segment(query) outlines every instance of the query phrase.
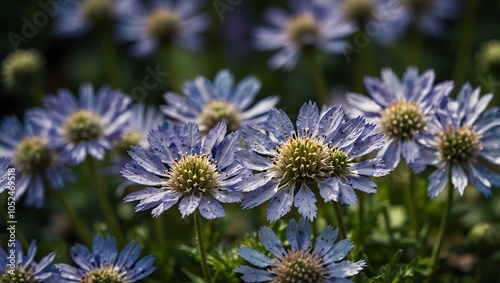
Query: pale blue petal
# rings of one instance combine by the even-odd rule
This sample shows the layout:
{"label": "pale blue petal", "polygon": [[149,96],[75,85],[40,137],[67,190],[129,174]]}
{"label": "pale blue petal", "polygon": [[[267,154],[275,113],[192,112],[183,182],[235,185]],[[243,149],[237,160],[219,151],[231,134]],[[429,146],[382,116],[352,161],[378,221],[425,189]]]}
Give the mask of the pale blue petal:
{"label": "pale blue petal", "polygon": [[201,200],[198,207],[199,211],[201,215],[202,216],[207,219],[212,219],[224,217],[226,215],[224,210],[221,204],[216,200],[205,196],[201,196]]}
{"label": "pale blue petal", "polygon": [[303,181],[300,188],[295,197],[294,206],[298,208],[298,212],[306,219],[309,221],[313,221],[316,216],[318,209],[316,205],[317,200],[315,195]]}
{"label": "pale blue petal", "polygon": [[201,200],[201,198],[194,195],[190,195],[185,197],[180,201],[179,206],[179,211],[181,212],[182,218],[193,213],[199,205]]}
{"label": "pale blue petal", "polygon": [[263,267],[274,266],[274,264],[273,259],[272,259],[261,253],[249,247],[243,246],[241,246],[238,250],[238,255],[252,264],[258,267],[265,268]]}
{"label": "pale blue petal", "polygon": [[305,250],[309,248],[311,235],[309,223],[303,218],[301,218],[298,223],[293,219],[292,219],[288,225],[286,234],[290,244],[292,250]]}
{"label": "pale blue petal", "polygon": [[269,129],[273,136],[281,142],[286,141],[286,136],[291,136],[294,131],[294,128],[292,123],[284,111],[280,109],[271,109],[268,114],[267,124]]}
{"label": "pale blue petal", "polygon": [[443,164],[434,171],[428,178],[429,183],[428,188],[428,196],[432,198],[436,197],[444,188],[448,181],[449,170],[449,166],[444,164]]}
{"label": "pale blue petal", "polygon": [[294,187],[290,188],[283,188],[274,194],[269,203],[266,210],[267,212],[267,219],[272,222],[276,221],[285,215],[289,212],[292,206],[294,197]]}
{"label": "pale blue petal", "polygon": [[266,249],[270,251],[275,257],[280,258],[284,255],[286,255],[287,254],[283,246],[278,238],[274,232],[268,227],[263,227],[259,230],[258,235],[258,237]]}

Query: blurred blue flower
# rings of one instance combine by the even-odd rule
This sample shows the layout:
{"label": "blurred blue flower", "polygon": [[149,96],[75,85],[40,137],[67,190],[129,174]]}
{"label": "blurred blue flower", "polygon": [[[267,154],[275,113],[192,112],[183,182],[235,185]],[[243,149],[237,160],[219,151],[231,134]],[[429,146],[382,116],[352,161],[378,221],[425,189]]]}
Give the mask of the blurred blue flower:
{"label": "blurred blue flower", "polygon": [[354,22],[346,20],[336,5],[323,0],[294,0],[289,1],[292,12],[291,14],[280,8],[271,8],[266,11],[264,17],[271,27],[264,27],[255,29],[254,33],[255,39],[255,47],[260,50],[273,50],[280,49],[280,51],[269,60],[269,66],[274,69],[280,68],[291,69],[295,66],[300,55],[305,48],[316,48],[326,53],[345,53],[349,45],[343,38],[355,32],[356,28]]}
{"label": "blurred blue flower", "polygon": [[2,193],[5,189],[5,188],[8,183],[8,170],[11,160],[12,159],[8,158],[0,157],[0,193]]}
{"label": "blurred blue flower", "polygon": [[335,243],[338,235],[338,229],[327,226],[317,238],[313,248],[311,242],[311,234],[309,223],[302,218],[297,222],[292,219],[289,224],[286,232],[290,248],[286,250],[274,232],[268,227],[261,227],[258,236],[264,247],[272,254],[273,258],[249,247],[243,246],[239,248],[238,254],[243,258],[258,268],[242,265],[233,271],[243,274],[242,279],[247,282],[353,282],[345,278],[358,274],[366,265],[364,260],[353,262],[343,259],[354,246],[349,238]]}
{"label": "blurred blue flower", "polygon": [[209,19],[207,15],[198,13],[203,5],[200,0],[152,0],[150,6],[145,7],[145,4],[137,0],[125,0],[132,8],[128,9],[128,12],[120,16],[119,23],[117,27],[117,38],[124,41],[131,41],[135,42],[130,49],[133,56],[144,56],[150,54],[161,45],[168,46],[174,43],[186,49],[199,49],[203,42],[199,34],[209,26]]}
{"label": "blurred blue flower", "polygon": [[385,133],[386,143],[378,153],[378,157],[382,158],[389,168],[396,168],[400,161],[401,153],[407,162],[416,170],[414,162],[420,155],[417,140],[432,118],[435,106],[443,96],[448,96],[453,88],[453,82],[447,81],[434,85],[435,73],[430,69],[419,75],[417,68],[409,67],[400,81],[391,69],[382,69],[382,80],[371,77],[365,77],[364,83],[371,99],[361,94],[351,93],[347,94],[347,99],[349,106],[346,110],[351,117],[362,115],[369,122],[376,124],[378,131]]}
{"label": "blurred blue flower", "polygon": [[260,101],[249,109],[261,87],[261,83],[254,77],[250,76],[235,84],[233,75],[228,70],[221,70],[217,74],[213,83],[206,78],[201,76],[192,81],[186,81],[183,87],[185,95],[181,95],[173,92],[168,92],[164,97],[168,105],[161,106],[161,110],[165,115],[182,123],[195,122],[199,125],[200,131],[204,134],[214,127],[218,122],[225,122],[229,131],[232,132],[237,130],[246,125],[256,125],[265,122],[266,118],[267,112],[277,104],[280,99],[276,96],[270,96]]}
{"label": "blurred blue flower", "polygon": [[433,165],[438,167],[429,177],[428,195],[433,198],[441,192],[450,178],[454,187],[462,195],[469,181],[484,195],[488,197],[492,194],[491,187],[500,187],[500,174],[489,168],[486,161],[500,166],[500,108],[495,107],[485,110],[493,97],[492,92],[480,97],[480,88],[473,89],[470,84],[465,84],[454,101],[443,98],[440,109],[436,110],[435,118],[430,121],[423,137],[420,141],[424,146],[421,157],[418,161],[425,165]]}
{"label": "blurred blue flower", "polygon": [[325,201],[334,201],[350,205],[358,202],[354,189],[369,193],[375,193],[376,184],[367,177],[377,177],[386,175],[391,171],[385,167],[380,159],[368,159],[358,162],[357,158],[365,155],[381,147],[384,142],[384,135],[380,133],[372,134],[375,125],[365,123],[365,118],[359,117],[344,122],[344,112],[338,107],[328,108],[320,113],[315,103],[306,103],[301,107],[296,124],[297,131],[284,111],[275,109],[269,111],[267,126],[270,136],[252,127],[243,128],[243,137],[250,149],[238,151],[236,156],[244,166],[255,171],[255,174],[247,176],[239,186],[241,190],[249,192],[244,198],[242,204],[245,209],[256,207],[271,198],[267,211],[267,219],[274,222],[289,212],[293,204],[298,208],[298,212],[308,220],[313,220],[317,214],[316,196],[311,189],[315,190],[319,189],[319,193]]}
{"label": "blurred blue flower", "polygon": [[[55,258],[55,253],[53,252],[42,258],[37,264],[34,260],[37,250],[36,241],[32,241],[26,255],[23,254],[22,244],[18,241],[14,241],[15,245],[13,248],[10,244],[7,251],[0,247],[0,282],[33,282],[37,283],[50,282],[57,275],[58,271],[53,267],[52,263]],[[10,260],[11,255],[10,250],[15,249],[14,262]],[[12,262],[15,269],[11,272]]]}
{"label": "blurred blue flower", "polygon": [[126,129],[131,119],[131,112],[127,111],[132,98],[106,86],[101,87],[95,95],[93,86],[84,83],[80,87],[80,96],[78,101],[70,91],[65,89],[59,90],[57,96],[48,96],[44,98],[45,109],[37,109],[31,112],[28,116],[30,120],[44,128],[53,130],[55,134],[53,141],[54,146],[61,149],[71,164],[78,164],[85,160],[88,154],[97,159],[104,159],[105,151],[111,149],[114,141],[119,140]]}
{"label": "blurred blue flower", "polygon": [[94,237],[92,245],[92,251],[82,244],[76,244],[71,249],[71,257],[78,266],[77,268],[67,264],[56,264],[55,266],[60,272],[61,282],[126,282],[135,282],[143,279],[147,277],[157,268],[152,265],[156,258],[150,254],[138,260],[142,248],[133,241],[129,242],[119,253],[117,246],[116,240],[112,237],[105,239],[102,236],[98,235]]}
{"label": "blurred blue flower", "polygon": [[[16,169],[16,188],[15,192],[17,201],[26,193],[26,197],[24,203],[28,206],[34,206],[39,208],[43,205],[45,197],[45,189],[47,184],[56,189],[62,188],[65,182],[69,180],[71,176],[70,172],[66,166],[66,162],[60,152],[53,148],[51,144],[54,139],[54,132],[49,131],[41,128],[29,121],[25,121],[24,126],[16,116],[9,116],[3,120],[0,126],[0,156],[9,158],[11,161],[11,166]],[[30,111],[26,113],[29,115]]]}
{"label": "blurred blue flower", "polygon": [[129,194],[124,200],[128,202],[140,200],[140,202],[136,207],[136,211],[141,211],[153,208],[152,214],[155,218],[178,202],[182,217],[192,214],[197,208],[202,216],[208,219],[218,218],[225,216],[225,212],[220,202],[227,203],[242,201],[242,193],[234,189],[236,184],[248,170],[235,161],[234,154],[238,147],[241,139],[241,134],[237,131],[226,136],[226,126],[223,122],[214,127],[203,139],[197,125],[190,122],[182,127],[166,121],[157,130],[151,131],[147,138],[154,153],[139,147],[133,147],[129,153],[135,162],[126,164],[122,171],[123,176],[133,182],[151,187]]}

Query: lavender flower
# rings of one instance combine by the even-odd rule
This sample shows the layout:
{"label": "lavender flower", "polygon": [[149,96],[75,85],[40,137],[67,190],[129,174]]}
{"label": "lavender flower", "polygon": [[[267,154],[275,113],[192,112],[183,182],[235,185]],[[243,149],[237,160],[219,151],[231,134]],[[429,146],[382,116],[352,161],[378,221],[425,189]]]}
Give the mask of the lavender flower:
{"label": "lavender flower", "polygon": [[338,9],[334,9],[335,6],[323,0],[297,0],[295,1],[290,1],[292,15],[280,8],[272,8],[268,10],[265,15],[266,20],[273,27],[265,27],[256,29],[254,33],[255,37],[255,47],[261,50],[271,50],[282,49],[269,60],[269,66],[274,69],[280,68],[291,69],[295,66],[298,59],[302,51],[306,48],[316,48],[322,50],[323,52],[336,54],[347,52],[348,43],[342,38],[356,31],[355,24],[344,19]]}
{"label": "lavender flower", "polygon": [[55,264],[56,268],[60,271],[60,282],[78,282],[135,282],[143,279],[150,275],[156,268],[152,265],[156,257],[150,254],[138,260],[142,248],[133,241],[129,242],[119,253],[117,246],[116,241],[112,236],[106,239],[99,235],[94,237],[92,245],[92,251],[83,245],[78,243],[71,248],[71,256],[74,262],[79,266],[78,268],[65,264]]}
{"label": "lavender flower", "polygon": [[378,157],[382,158],[388,167],[395,168],[399,164],[401,153],[408,164],[412,165],[416,169],[414,162],[419,156],[419,146],[416,140],[420,138],[422,132],[426,127],[433,116],[434,107],[443,96],[448,96],[454,86],[450,80],[434,85],[435,75],[434,71],[428,70],[418,76],[418,69],[409,67],[405,73],[401,82],[390,69],[382,69],[382,80],[367,76],[364,81],[366,88],[372,99],[360,94],[350,93],[346,96],[350,106],[347,110],[351,117],[361,115],[365,117],[367,121],[377,125],[377,131],[384,132],[387,141],[378,153]]}
{"label": "lavender flower", "polygon": [[152,214],[155,218],[178,202],[182,217],[192,214],[197,208],[202,216],[208,219],[218,218],[226,215],[221,203],[240,202],[243,194],[235,190],[235,184],[240,181],[246,169],[235,161],[233,156],[239,145],[241,137],[240,132],[234,132],[226,136],[226,126],[223,122],[215,126],[203,139],[197,125],[190,122],[182,127],[166,121],[156,130],[150,132],[147,138],[154,153],[138,147],[133,147],[129,153],[135,161],[127,164],[122,171],[123,176],[133,182],[151,187],[130,194],[125,198],[126,202],[141,200],[136,207],[137,212],[153,208]]}
{"label": "lavender flower", "polygon": [[54,136],[53,132],[48,131],[39,127],[28,121],[23,124],[14,116],[9,116],[3,120],[0,126],[0,132],[5,134],[0,135],[0,156],[5,157],[11,160],[11,166],[16,169],[15,173],[16,187],[16,200],[20,200],[21,196],[26,195],[25,202],[26,206],[34,206],[39,208],[44,204],[46,184],[59,190],[70,177],[69,171],[66,167],[66,163],[59,152],[51,146]]}
{"label": "lavender flower", "polygon": [[354,159],[363,156],[383,146],[385,136],[381,133],[371,134],[375,126],[366,122],[361,116],[345,122],[343,117],[344,113],[339,107],[329,108],[320,114],[315,103],[306,103],[301,107],[296,124],[298,129],[295,130],[291,121],[283,111],[275,109],[270,110],[267,122],[267,128],[272,136],[250,127],[243,129],[243,137],[251,151],[242,150],[236,153],[237,158],[247,167],[257,172],[247,177],[239,186],[241,190],[250,192],[244,196],[242,206],[246,209],[255,207],[270,199],[267,209],[267,216],[270,221],[275,221],[290,211],[293,203],[298,208],[298,212],[309,220],[313,220],[317,214],[316,196],[311,189],[319,189],[319,193],[325,201],[334,201],[350,205],[358,202],[354,189],[373,194],[377,185],[367,177],[374,176],[383,176],[391,172],[382,163],[381,159],[369,159],[359,162]]}
{"label": "lavender flower", "polygon": [[84,160],[88,154],[97,159],[104,159],[105,150],[111,149],[113,142],[119,139],[127,127],[130,119],[130,114],[127,110],[131,101],[131,98],[106,86],[101,87],[95,95],[92,85],[85,84],[80,86],[80,97],[79,101],[67,90],[60,90],[57,96],[49,96],[44,99],[46,109],[40,109],[33,111],[29,117],[32,121],[44,128],[56,131],[53,143],[56,148],[60,148],[69,159],[70,163],[79,164]]}
{"label": "lavender flower", "polygon": [[117,35],[120,40],[136,42],[131,49],[131,53],[136,56],[144,56],[150,54],[159,46],[168,46],[175,43],[187,49],[197,49],[203,44],[199,34],[207,28],[208,24],[208,19],[207,15],[197,13],[202,6],[199,0],[152,0],[150,7],[145,8],[142,2],[135,0],[126,0],[134,8],[128,9],[129,12],[121,16],[120,23],[117,28]]}
{"label": "lavender flower", "polygon": [[[53,268],[52,263],[55,257],[55,253],[53,252],[42,258],[40,262],[35,262],[34,260],[37,250],[36,241],[32,241],[26,255],[23,254],[22,245],[18,240],[14,242],[9,242],[8,249],[6,250],[0,248],[0,282],[10,283],[11,282],[31,282],[36,283],[51,282],[50,280],[57,275],[57,271]],[[14,254],[10,253],[10,250],[15,250]]]}
{"label": "lavender flower", "polygon": [[473,89],[469,84],[465,84],[458,95],[456,100],[443,99],[442,105],[436,112],[435,119],[431,120],[421,141],[424,146],[423,153],[419,161],[426,165],[433,165],[438,167],[429,177],[428,195],[433,198],[441,192],[450,178],[453,186],[462,195],[469,181],[485,196],[491,196],[491,186],[500,187],[500,174],[486,166],[487,161],[500,166],[500,149],[499,145],[500,133],[500,108],[496,107],[485,110],[493,97],[491,93],[487,94],[480,98],[480,88]]}
{"label": "lavender flower", "polygon": [[2,193],[5,189],[5,188],[8,183],[8,170],[11,159],[9,158],[0,157],[0,193]]}
{"label": "lavender flower", "polygon": [[285,250],[275,233],[268,227],[262,227],[258,234],[259,239],[267,250],[272,254],[273,258],[249,247],[244,246],[240,247],[238,254],[246,260],[258,268],[242,265],[233,271],[243,274],[242,279],[246,282],[315,282],[319,283],[336,282],[353,282],[345,278],[359,273],[367,265],[363,260],[352,262],[348,260],[342,260],[354,246],[349,238],[335,243],[338,235],[338,229],[327,226],[318,237],[313,248],[310,242],[311,234],[309,224],[305,219],[301,218],[298,222],[291,220],[287,228],[287,236],[290,248]]}
{"label": "lavender flower", "polygon": [[234,87],[234,77],[228,70],[223,70],[218,72],[213,83],[206,78],[201,76],[197,78],[193,81],[189,81],[184,84],[184,96],[173,92],[168,92],[164,97],[168,104],[161,106],[161,110],[165,115],[182,123],[195,122],[199,125],[201,132],[205,134],[219,122],[225,122],[229,131],[232,132],[237,130],[246,125],[255,125],[265,122],[267,111],[274,107],[278,103],[279,98],[275,96],[268,97],[262,100],[249,109],[262,85],[255,77],[246,77]]}

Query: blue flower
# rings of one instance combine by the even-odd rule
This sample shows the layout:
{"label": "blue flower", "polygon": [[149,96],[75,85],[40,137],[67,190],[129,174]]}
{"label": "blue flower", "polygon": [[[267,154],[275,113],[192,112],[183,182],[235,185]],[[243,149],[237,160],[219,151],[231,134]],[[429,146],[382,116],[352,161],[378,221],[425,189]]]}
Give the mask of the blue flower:
{"label": "blue flower", "polygon": [[346,97],[350,107],[346,110],[352,118],[362,114],[367,121],[377,125],[377,130],[386,134],[386,143],[378,153],[378,157],[382,158],[388,167],[395,168],[399,164],[401,153],[408,164],[412,165],[416,170],[414,162],[420,155],[417,140],[432,118],[435,105],[444,96],[448,96],[453,88],[453,84],[450,80],[434,85],[435,75],[434,71],[428,70],[419,75],[417,69],[409,67],[403,76],[402,82],[398,79],[393,71],[389,69],[382,69],[382,80],[371,77],[365,77],[364,82],[371,99],[361,94],[349,93]]}
{"label": "blue flower", "polygon": [[480,88],[473,89],[469,84],[465,84],[459,93],[456,100],[443,99],[440,108],[436,110],[435,119],[431,120],[423,137],[420,141],[424,145],[422,157],[418,161],[425,165],[433,165],[437,168],[429,177],[428,195],[433,198],[441,192],[450,178],[453,186],[462,195],[469,181],[485,196],[491,196],[491,186],[500,187],[500,174],[492,170],[486,165],[488,161],[496,165],[500,165],[500,108],[495,107],[485,110],[493,97],[492,92],[480,97]]}
{"label": "blue flower", "polygon": [[112,143],[120,138],[131,119],[128,109],[131,98],[106,86],[101,87],[95,95],[92,85],[85,84],[80,86],[80,97],[78,101],[71,92],[65,89],[59,91],[57,96],[49,96],[44,99],[45,109],[37,109],[27,116],[35,123],[46,129],[51,129],[56,132],[53,143],[56,148],[60,148],[71,164],[78,164],[85,160],[88,154],[97,159],[104,159],[105,151],[112,148]]}
{"label": "blue flower", "polygon": [[234,86],[234,78],[232,74],[226,70],[223,70],[218,72],[213,83],[206,78],[201,76],[194,80],[185,82],[184,87],[185,96],[172,92],[168,92],[164,97],[168,104],[161,106],[161,110],[165,115],[182,123],[192,122],[196,122],[199,126],[202,133],[206,133],[215,126],[218,122],[225,122],[230,132],[237,130],[246,125],[254,125],[265,122],[267,111],[274,107],[278,102],[280,98],[274,96],[268,97],[262,100],[249,109],[262,85],[256,78],[248,76]]}
{"label": "blue flower", "polygon": [[[18,240],[14,242],[9,242],[7,251],[0,247],[0,282],[32,282],[37,283],[50,282],[58,273],[53,266],[52,263],[55,257],[55,253],[53,252],[42,258],[38,263],[34,260],[37,250],[36,241],[32,241],[26,255],[24,255],[21,244]],[[11,250],[15,250],[15,254],[11,254]],[[13,247],[10,243],[14,244]],[[9,259],[13,257],[15,259]]]}
{"label": "blue flower", "polygon": [[60,272],[61,282],[135,282],[143,279],[150,275],[156,268],[152,265],[156,258],[150,254],[138,260],[142,248],[133,241],[129,242],[119,253],[116,241],[112,236],[106,239],[99,235],[94,237],[92,245],[92,251],[82,244],[76,244],[71,249],[71,257],[78,266],[77,268],[67,264],[56,264],[55,266]]}
{"label": "blue flower", "polygon": [[243,265],[233,270],[235,272],[243,274],[242,279],[246,282],[353,282],[345,278],[359,273],[366,265],[365,261],[352,262],[348,260],[342,260],[354,246],[349,238],[335,243],[338,235],[338,229],[327,226],[317,238],[313,248],[310,241],[311,235],[309,223],[302,218],[297,222],[291,219],[286,232],[290,248],[286,251],[274,232],[268,227],[261,227],[258,236],[264,247],[272,254],[273,258],[251,248],[244,246],[240,247],[238,254],[257,268]]}
{"label": "blue flower", "polygon": [[8,170],[11,159],[9,158],[0,157],[0,193],[2,193],[5,189],[5,188],[8,183]]}
{"label": "blue flower", "polygon": [[[0,135],[0,156],[6,157],[11,160],[11,166],[15,168],[16,196],[16,200],[20,200],[21,196],[26,195],[25,202],[26,206],[34,206],[39,208],[43,205],[45,197],[45,189],[47,184],[56,189],[62,188],[65,182],[69,180],[71,176],[69,171],[66,166],[66,162],[59,151],[55,149],[51,144],[54,139],[54,133],[41,128],[29,121],[25,121],[24,125],[14,116],[9,116],[3,120],[0,126],[0,132],[5,134]],[[30,111],[26,113],[29,115]]]}
{"label": "blue flower", "polygon": [[342,16],[340,11],[332,4],[322,0],[297,0],[295,1],[289,1],[292,10],[291,14],[280,8],[272,8],[266,11],[265,18],[272,27],[267,27],[257,28],[254,32],[256,49],[265,50],[271,50],[282,49],[269,60],[269,66],[274,69],[280,68],[291,69],[295,66],[300,54],[304,48],[316,48],[327,53],[344,53],[347,51],[348,43],[342,39],[356,31],[356,25],[352,22],[347,20]]}
{"label": "blue flower", "polygon": [[202,46],[202,38],[198,35],[208,27],[209,20],[207,15],[197,13],[203,5],[197,0],[152,0],[150,7],[145,8],[142,2],[135,0],[126,0],[134,7],[120,17],[120,22],[117,28],[117,37],[121,40],[135,42],[131,49],[131,53],[136,56],[144,56],[150,54],[159,46],[167,46],[175,43],[187,49],[197,49]]}
{"label": "blue flower", "polygon": [[249,127],[243,129],[243,138],[251,150],[241,150],[235,154],[245,167],[254,170],[255,174],[247,176],[239,186],[240,190],[249,192],[244,198],[242,205],[246,209],[255,207],[270,199],[267,209],[267,218],[271,221],[275,221],[289,212],[293,204],[298,208],[298,212],[309,220],[313,220],[317,214],[316,196],[311,189],[318,190],[324,201],[334,201],[350,205],[358,202],[354,189],[373,194],[377,185],[367,177],[374,176],[384,176],[390,172],[379,159],[368,159],[358,162],[357,158],[365,155],[382,146],[384,142],[384,136],[381,132],[373,134],[374,125],[365,123],[364,118],[358,117],[345,122],[343,111],[338,107],[328,108],[320,114],[315,103],[306,103],[300,109],[297,121],[297,131],[283,110],[273,109],[269,111],[267,126],[270,136],[256,129]]}
{"label": "blue flower", "polygon": [[226,215],[221,203],[240,202],[243,194],[235,189],[235,184],[240,181],[246,169],[235,161],[234,154],[238,147],[241,139],[241,133],[234,132],[226,136],[226,126],[223,122],[214,127],[203,139],[197,125],[190,122],[182,127],[166,121],[158,129],[151,132],[147,137],[154,153],[139,147],[133,147],[129,153],[135,162],[126,164],[122,171],[123,176],[136,183],[151,187],[129,194],[125,199],[126,202],[141,200],[136,207],[137,212],[153,208],[152,215],[156,217],[179,201],[179,209],[183,217],[192,214],[197,208],[202,216],[208,219],[218,218]]}

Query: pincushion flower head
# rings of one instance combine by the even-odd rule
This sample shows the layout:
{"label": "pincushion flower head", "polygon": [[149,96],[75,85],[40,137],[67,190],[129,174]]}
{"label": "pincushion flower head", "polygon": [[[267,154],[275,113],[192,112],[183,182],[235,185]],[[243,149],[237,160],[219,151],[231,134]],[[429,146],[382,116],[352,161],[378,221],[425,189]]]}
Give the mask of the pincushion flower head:
{"label": "pincushion flower head", "polygon": [[262,227],[258,234],[259,239],[267,250],[271,253],[274,259],[265,254],[246,246],[240,247],[238,254],[257,268],[244,265],[234,269],[234,272],[241,273],[244,282],[271,282],[275,283],[298,282],[313,282],[318,283],[341,282],[353,282],[345,278],[358,274],[366,265],[365,261],[352,262],[344,259],[353,246],[351,239],[345,239],[335,243],[339,231],[328,225],[317,238],[312,248],[310,224],[302,218],[297,222],[292,219],[288,225],[286,233],[290,247],[286,250],[275,233],[268,227]]}
{"label": "pincushion flower head", "polygon": [[134,42],[131,51],[134,56],[144,56],[153,52],[156,48],[169,46],[173,44],[179,45],[183,48],[193,50],[200,48],[202,44],[202,40],[200,35],[208,26],[209,21],[208,16],[199,12],[202,6],[201,1],[195,0],[152,0],[150,7],[145,7],[143,2],[135,0],[127,0],[133,8],[127,13],[120,17],[120,23],[117,27],[117,37],[121,40]]}
{"label": "pincushion flower head", "polygon": [[272,8],[268,10],[265,15],[265,19],[272,27],[267,27],[257,28],[254,32],[256,49],[265,50],[272,50],[281,49],[269,61],[269,66],[274,69],[280,68],[291,69],[295,66],[300,55],[305,49],[314,48],[330,54],[341,54],[347,51],[348,44],[343,38],[355,32],[356,28],[354,23],[345,19],[334,5],[322,0],[294,0],[290,1],[291,13],[279,8]]}
{"label": "pincushion flower head", "polygon": [[79,164],[89,155],[96,159],[103,159],[106,151],[112,148],[113,141],[118,140],[126,129],[130,119],[130,114],[127,110],[131,101],[131,98],[106,86],[101,87],[95,94],[93,86],[84,83],[80,88],[79,100],[70,92],[66,89],[60,90],[56,96],[49,96],[44,99],[45,109],[38,109],[30,115],[31,120],[43,127],[55,131],[53,142],[54,146],[62,150],[72,164]]}
{"label": "pincushion flower head", "polygon": [[16,50],[8,55],[1,63],[2,80],[7,89],[18,88],[23,88],[27,89],[38,86],[41,81],[45,60],[39,50],[35,49],[28,49],[24,50]]}
{"label": "pincushion flower head", "polygon": [[152,131],[148,136],[148,140],[153,152],[134,146],[129,153],[134,161],[125,165],[121,172],[128,180],[151,187],[129,194],[124,200],[127,202],[140,200],[135,210],[140,211],[153,208],[152,213],[155,218],[178,202],[182,217],[192,214],[197,209],[204,218],[211,219],[226,216],[221,203],[240,202],[243,194],[235,189],[235,184],[240,181],[246,169],[234,160],[234,153],[239,146],[241,134],[237,131],[226,136],[226,125],[222,123],[216,125],[203,139],[197,125],[190,122],[181,127],[170,122],[165,122],[156,130]]}
{"label": "pincushion flower head", "polygon": [[271,134],[270,136],[256,129],[248,127],[243,130],[243,137],[250,149],[237,152],[236,155],[243,165],[255,171],[255,175],[249,175],[240,185],[241,190],[250,192],[244,196],[242,204],[245,209],[256,207],[271,198],[267,211],[267,219],[274,222],[290,211],[293,203],[301,215],[309,220],[313,220],[317,212],[315,190],[319,190],[319,194],[326,201],[333,201],[351,205],[358,202],[354,189],[369,193],[375,193],[375,183],[367,177],[385,176],[389,172],[380,159],[369,159],[358,162],[356,158],[361,157],[382,146],[384,142],[384,136],[381,132],[373,134],[374,125],[366,123],[362,116],[344,122],[344,112],[338,107],[331,107],[320,114],[315,103],[306,103],[300,109],[295,130],[291,121],[282,110],[273,109],[268,112],[267,129]]}
{"label": "pincushion flower head", "polygon": [[485,196],[491,196],[491,187],[500,187],[500,174],[489,168],[486,164],[489,162],[495,165],[500,165],[500,108],[496,107],[485,110],[494,95],[490,93],[480,97],[480,88],[473,89],[470,84],[465,84],[459,93],[456,100],[443,99],[442,106],[436,112],[436,118],[431,121],[421,142],[424,146],[423,153],[419,161],[426,165],[433,165],[438,167],[429,177],[428,195],[433,198],[439,194],[447,184],[450,178],[453,186],[462,195],[469,181]]}
{"label": "pincushion flower head", "polygon": [[[20,282],[35,283],[52,282],[51,279],[57,276],[57,270],[53,267],[52,263],[55,258],[55,253],[53,252],[45,256],[37,263],[34,259],[36,255],[37,249],[36,241],[32,241],[26,254],[23,254],[22,245],[19,241],[15,241],[14,247],[9,246],[7,250],[0,248],[0,282],[5,283],[16,283]],[[11,249],[15,249],[14,258],[12,260],[12,255],[9,250]],[[15,269],[11,269],[14,265]]]}
{"label": "pincushion flower head", "polygon": [[365,77],[364,83],[371,99],[361,94],[351,93],[347,94],[347,100],[349,104],[348,113],[353,117],[360,115],[364,116],[368,122],[376,124],[378,131],[385,133],[386,137],[386,143],[378,153],[378,157],[382,158],[388,168],[395,168],[399,163],[402,154],[406,161],[416,169],[415,161],[420,155],[417,141],[433,116],[435,106],[443,96],[448,96],[454,86],[450,80],[434,85],[435,75],[433,70],[428,70],[419,75],[417,69],[410,67],[404,74],[402,80],[398,79],[393,71],[389,69],[382,69],[382,80],[371,77]]}
{"label": "pincushion flower head", "polygon": [[26,195],[24,202],[27,206],[34,206],[39,208],[44,204],[46,186],[48,185],[56,189],[60,189],[70,176],[65,161],[59,151],[53,148],[51,144],[54,138],[54,133],[36,126],[30,121],[25,121],[24,125],[14,116],[9,116],[3,120],[0,126],[0,156],[5,157],[11,160],[11,165],[15,170],[15,175],[16,187],[15,192],[17,201],[22,195]]}
{"label": "pincushion flower head", "polygon": [[92,245],[92,250],[81,244],[77,244],[72,247],[70,251],[72,259],[79,267],[74,267],[67,264],[55,264],[56,268],[60,271],[60,282],[94,283],[105,282],[123,283],[136,282],[147,277],[157,268],[152,265],[156,258],[151,254],[139,259],[141,247],[133,241],[130,242],[119,252],[116,241],[112,236],[106,239],[99,235],[94,237]]}
{"label": "pincushion flower head", "polygon": [[195,122],[199,125],[201,131],[204,135],[219,122],[225,122],[227,126],[228,131],[233,132],[247,125],[255,125],[265,122],[267,111],[274,107],[278,103],[279,98],[275,96],[268,97],[258,102],[254,106],[250,107],[261,87],[261,83],[254,77],[248,76],[234,86],[234,77],[228,70],[223,70],[218,72],[213,83],[208,79],[201,76],[192,81],[185,82],[184,87],[185,96],[172,92],[168,92],[164,97],[168,104],[161,106],[162,112],[168,117],[182,123]]}

